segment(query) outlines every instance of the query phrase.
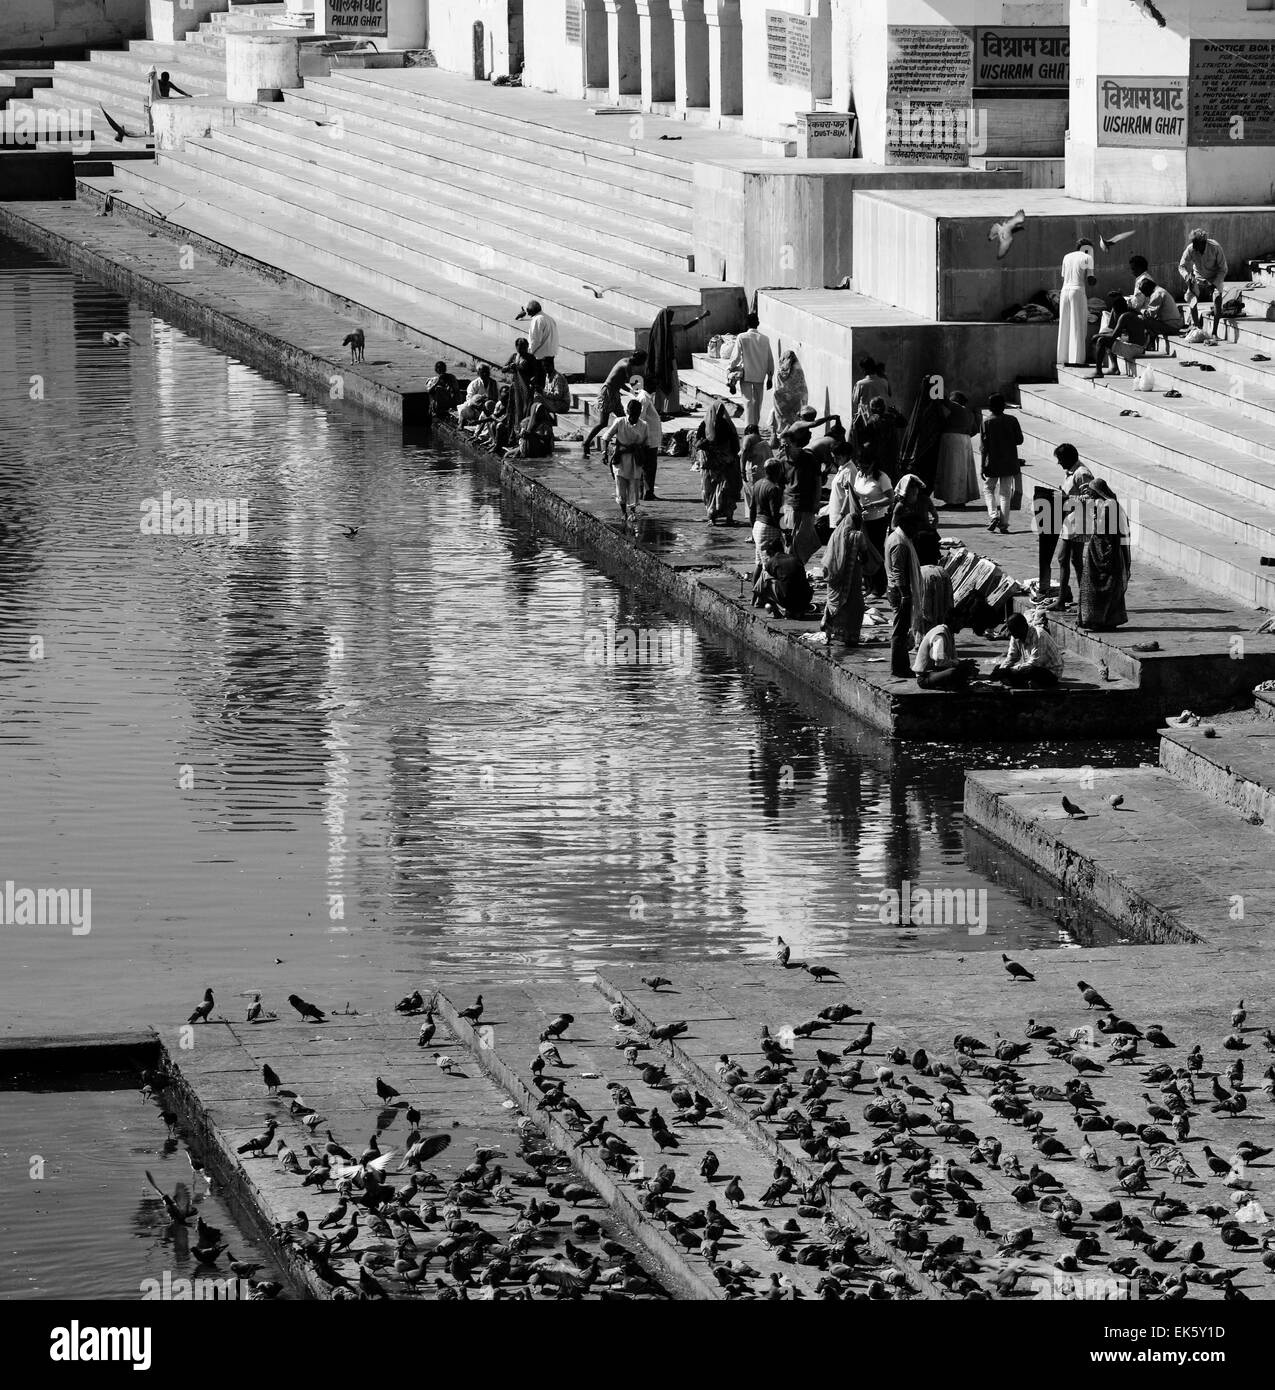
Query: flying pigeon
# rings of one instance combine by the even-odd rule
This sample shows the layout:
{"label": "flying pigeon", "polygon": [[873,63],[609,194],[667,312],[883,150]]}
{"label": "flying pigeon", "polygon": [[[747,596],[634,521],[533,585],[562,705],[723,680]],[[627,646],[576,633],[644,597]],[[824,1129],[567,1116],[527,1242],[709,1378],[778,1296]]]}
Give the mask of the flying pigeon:
{"label": "flying pigeon", "polygon": [[1098,235],[1099,247],[1104,252],[1135,235],[1134,229],[1105,237],[1100,231]]}
{"label": "flying pigeon", "polygon": [[986,240],[997,243],[996,259],[1001,260],[1007,256],[1011,248],[1014,236],[1024,228],[1026,221],[1026,215],[1024,210],[1020,208],[1009,218],[1002,222],[992,224]]}

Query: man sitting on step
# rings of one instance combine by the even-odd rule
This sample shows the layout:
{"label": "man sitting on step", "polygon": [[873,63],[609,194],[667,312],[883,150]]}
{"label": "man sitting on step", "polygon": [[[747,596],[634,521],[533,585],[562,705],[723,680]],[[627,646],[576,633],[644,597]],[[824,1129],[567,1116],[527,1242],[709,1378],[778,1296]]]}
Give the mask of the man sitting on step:
{"label": "man sitting on step", "polygon": [[1127,299],[1128,306],[1140,315],[1147,333],[1148,342],[1152,347],[1163,338],[1167,352],[1169,337],[1179,335],[1183,329],[1183,320],[1178,304],[1165,288],[1160,286],[1148,275],[1144,275],[1136,283],[1134,294]]}
{"label": "man sitting on step", "polygon": [[1208,236],[1205,229],[1198,227],[1190,233],[1190,240],[1183,253],[1179,265],[1179,271],[1185,283],[1190,316],[1195,327],[1202,328],[1201,303],[1211,302],[1213,309],[1211,335],[1216,338],[1220,319],[1222,300],[1228,268],[1226,256],[1219,243]]}
{"label": "man sitting on step", "polygon": [[1032,625],[1021,612],[1011,614],[1005,625],[1010,638],[1006,659],[992,667],[991,677],[1013,687],[1036,687],[1051,688],[1058,685],[1064,669],[1063,654],[1044,627]]}
{"label": "man sitting on step", "polygon": [[1109,327],[1094,337],[1094,352],[1097,366],[1096,379],[1104,376],[1104,366],[1109,361],[1112,372],[1119,374],[1121,360],[1131,362],[1146,352],[1147,328],[1141,315],[1129,306],[1125,296],[1118,291],[1112,291],[1107,297]]}

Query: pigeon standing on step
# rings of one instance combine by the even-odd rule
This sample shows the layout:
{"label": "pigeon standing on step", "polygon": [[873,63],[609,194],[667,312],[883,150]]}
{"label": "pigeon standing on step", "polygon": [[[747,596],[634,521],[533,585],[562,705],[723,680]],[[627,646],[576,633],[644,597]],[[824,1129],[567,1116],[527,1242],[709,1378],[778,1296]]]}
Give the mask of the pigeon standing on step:
{"label": "pigeon standing on step", "polygon": [[1086,813],[1068,798],[1064,795],[1062,798],[1062,807],[1067,816],[1073,818],[1087,818]]}

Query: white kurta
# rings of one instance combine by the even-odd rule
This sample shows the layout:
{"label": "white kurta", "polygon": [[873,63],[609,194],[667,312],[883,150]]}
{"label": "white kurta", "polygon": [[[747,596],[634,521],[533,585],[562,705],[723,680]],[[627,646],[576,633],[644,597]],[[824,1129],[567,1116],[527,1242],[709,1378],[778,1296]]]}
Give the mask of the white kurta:
{"label": "white kurta", "polygon": [[1059,320],[1056,361],[1060,364],[1083,365],[1085,361],[1087,328],[1089,314],[1087,277],[1093,273],[1093,259],[1088,251],[1078,250],[1067,254],[1062,261],[1062,288],[1060,296]]}

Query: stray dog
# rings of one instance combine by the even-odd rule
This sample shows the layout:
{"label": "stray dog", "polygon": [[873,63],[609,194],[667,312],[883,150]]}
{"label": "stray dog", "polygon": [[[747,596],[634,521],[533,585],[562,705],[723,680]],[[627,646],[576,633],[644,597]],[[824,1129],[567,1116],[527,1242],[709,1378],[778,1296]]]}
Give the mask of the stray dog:
{"label": "stray dog", "polygon": [[360,328],[346,336],[343,340],[343,346],[350,346],[351,363],[360,363],[364,361],[365,336],[364,330]]}

